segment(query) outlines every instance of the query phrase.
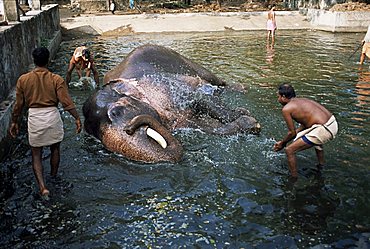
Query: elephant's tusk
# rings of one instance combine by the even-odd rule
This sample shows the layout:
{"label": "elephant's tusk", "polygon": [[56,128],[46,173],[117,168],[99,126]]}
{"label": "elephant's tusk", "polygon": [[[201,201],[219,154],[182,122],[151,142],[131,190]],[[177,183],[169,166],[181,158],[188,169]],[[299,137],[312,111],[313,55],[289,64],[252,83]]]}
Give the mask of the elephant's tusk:
{"label": "elephant's tusk", "polygon": [[152,138],[159,143],[162,147],[163,148],[165,149],[167,147],[167,143],[161,134],[154,130],[148,127],[146,130],[147,135]]}

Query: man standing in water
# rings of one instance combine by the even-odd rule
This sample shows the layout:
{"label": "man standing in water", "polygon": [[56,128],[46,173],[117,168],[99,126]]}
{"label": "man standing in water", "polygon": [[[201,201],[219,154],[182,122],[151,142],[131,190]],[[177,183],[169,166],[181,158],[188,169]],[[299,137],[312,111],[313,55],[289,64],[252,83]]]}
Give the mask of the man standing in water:
{"label": "man standing in water", "polygon": [[268,13],[267,18],[267,44],[269,44],[270,36],[271,38],[271,47],[275,46],[274,45],[275,35],[275,31],[277,28],[276,21],[275,17],[276,18],[274,10],[275,10],[275,5],[272,5],[272,6]]}
{"label": "man standing in water", "polygon": [[67,111],[76,119],[76,129],[78,134],[82,127],[80,118],[73,102],[69,95],[67,86],[62,77],[52,73],[46,68],[49,61],[49,52],[47,48],[42,47],[35,49],[32,53],[33,59],[36,66],[34,70],[21,76],[18,80],[16,87],[16,100],[12,115],[12,122],[10,128],[10,134],[14,139],[19,132],[18,123],[23,107],[28,108],[28,134],[29,144],[31,145],[33,170],[42,196],[47,196],[49,192],[45,185],[43,176],[42,155],[43,146],[50,146],[51,154],[50,162],[51,168],[51,176],[55,177],[58,171],[60,159],[60,144],[63,139],[64,134],[63,125],[58,108],[58,103],[61,102],[65,111]]}
{"label": "man standing in water", "polygon": [[[315,146],[316,153],[318,160],[318,167],[322,167],[324,163],[324,154],[322,145],[334,138],[338,130],[338,125],[334,116],[322,105],[312,100],[305,98],[296,98],[294,88],[288,84],[281,84],[278,89],[278,102],[283,105],[282,113],[288,128],[288,132],[284,139],[276,143],[273,147],[274,151],[279,151],[285,147],[285,151],[287,156],[289,169],[292,177],[298,178],[295,153]],[[294,121],[298,122],[300,125],[298,129],[295,128]],[[290,145],[286,146],[293,138],[294,140]]]}

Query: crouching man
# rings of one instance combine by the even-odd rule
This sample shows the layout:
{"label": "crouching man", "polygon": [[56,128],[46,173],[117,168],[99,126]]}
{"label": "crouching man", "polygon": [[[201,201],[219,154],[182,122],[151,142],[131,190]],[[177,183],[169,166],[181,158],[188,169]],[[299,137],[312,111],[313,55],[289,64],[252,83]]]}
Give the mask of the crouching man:
{"label": "crouching man", "polygon": [[[318,167],[322,167],[324,163],[324,153],[322,145],[335,138],[338,131],[338,125],[336,120],[330,111],[320,104],[312,100],[305,98],[297,98],[293,87],[288,84],[281,84],[278,89],[278,102],[283,105],[282,114],[287,125],[288,129],[288,133],[282,140],[277,142],[273,147],[274,151],[281,151],[285,146],[289,169],[292,177],[298,178],[295,153],[315,146],[316,153],[318,160]],[[295,121],[301,125],[297,129],[295,128],[294,121]],[[293,140],[293,142],[288,145],[286,144]]]}

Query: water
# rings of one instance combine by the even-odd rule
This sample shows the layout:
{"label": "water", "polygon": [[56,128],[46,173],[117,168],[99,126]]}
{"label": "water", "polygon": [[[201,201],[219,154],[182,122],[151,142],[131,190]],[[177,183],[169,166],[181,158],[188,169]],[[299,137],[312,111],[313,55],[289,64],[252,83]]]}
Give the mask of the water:
{"label": "water", "polygon": [[[116,65],[135,47],[148,43],[164,45],[200,63],[231,84],[242,83],[249,91],[245,94],[228,94],[224,100],[231,106],[244,106],[259,120],[263,129],[259,136],[243,135],[223,137],[204,134],[196,130],[186,129],[175,132],[185,147],[184,160],[177,164],[160,164],[148,165],[132,162],[105,150],[100,142],[84,133],[75,136],[74,119],[67,113],[63,113],[66,135],[62,147],[62,156],[59,179],[54,180],[49,177],[49,151],[45,150],[44,166],[47,184],[52,194],[50,201],[40,200],[31,167],[31,156],[24,130],[19,139],[19,144],[11,159],[5,160],[2,170],[0,213],[1,243],[3,248],[184,248],[369,248],[370,227],[369,204],[369,134],[370,71],[368,63],[359,70],[359,52],[349,58],[364,34],[337,34],[313,31],[279,31],[274,49],[265,48],[265,32],[140,35],[136,36],[97,38],[90,40],[77,40],[63,43],[50,69],[65,76],[69,59],[75,47],[86,42],[94,53],[101,76]],[[286,127],[280,113],[281,105],[277,102],[276,87],[285,82],[293,84],[299,96],[312,98],[323,104],[336,115],[340,130],[337,138],[325,146],[326,165],[320,175],[315,169],[316,157],[313,149],[298,153],[299,180],[295,183],[289,182],[286,155],[272,151],[272,145],[286,134]],[[91,92],[77,87],[70,91],[82,116],[81,106]]]}

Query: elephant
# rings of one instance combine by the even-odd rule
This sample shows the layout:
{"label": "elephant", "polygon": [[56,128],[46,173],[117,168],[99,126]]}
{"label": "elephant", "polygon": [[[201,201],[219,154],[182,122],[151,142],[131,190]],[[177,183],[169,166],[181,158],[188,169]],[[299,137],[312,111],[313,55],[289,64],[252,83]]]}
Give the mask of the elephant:
{"label": "elephant", "polygon": [[103,87],[91,95],[83,104],[84,124],[85,131],[99,139],[108,150],[118,153],[131,160],[147,163],[169,162],[174,164],[182,159],[183,149],[181,142],[172,134],[175,130],[182,128],[195,128],[207,133],[223,135],[230,135],[244,132],[256,134],[260,132],[260,124],[243,108],[228,109],[221,99],[222,94],[227,88],[227,84],[201,65],[181,55],[177,52],[163,46],[147,44],[138,47],[129,53],[123,61],[110,71],[105,74]]}

